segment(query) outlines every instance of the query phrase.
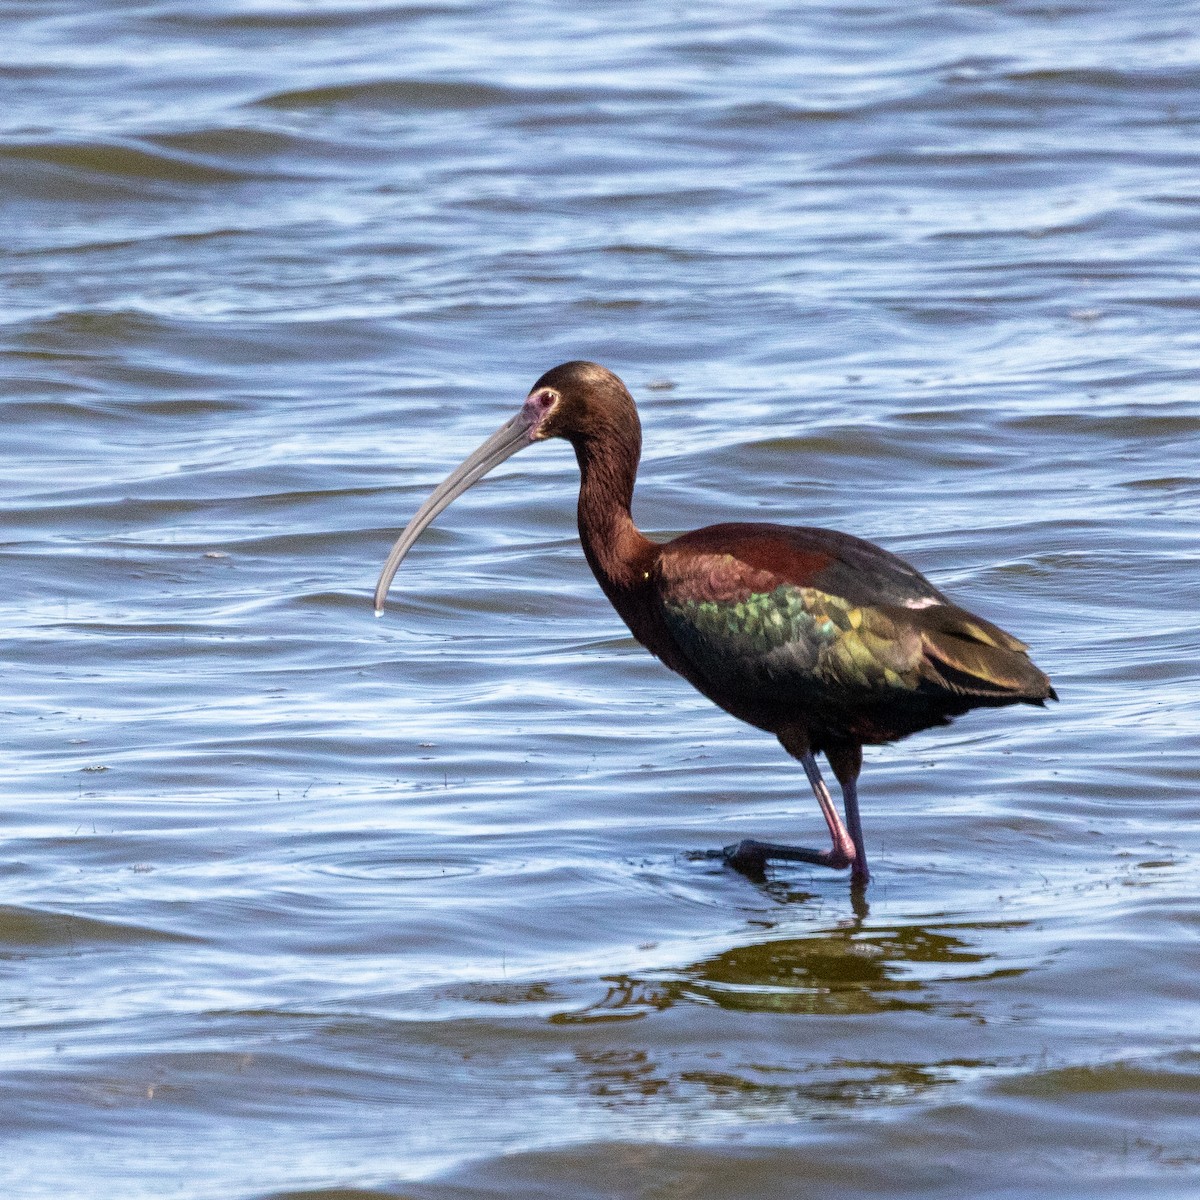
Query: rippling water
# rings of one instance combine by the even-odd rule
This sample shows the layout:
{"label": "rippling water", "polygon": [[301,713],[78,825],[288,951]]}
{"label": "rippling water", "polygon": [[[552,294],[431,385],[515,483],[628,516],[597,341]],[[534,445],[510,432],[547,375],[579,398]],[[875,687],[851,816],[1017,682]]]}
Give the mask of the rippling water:
{"label": "rippling water", "polygon": [[[1200,1183],[1198,540],[1200,485],[1200,42],[1196,4],[973,3],[686,6],[198,0],[11,1],[0,6],[9,65],[0,79],[3,653],[5,671],[0,928],[0,1179],[15,1197],[663,1197],[1195,1195]],[[447,513],[405,564],[386,621],[374,621],[368,595],[389,541],[437,479],[509,414],[544,368],[574,356],[606,362],[640,401],[647,444],[636,515],[658,537],[721,519],[768,519],[849,529],[903,554],[964,603],[1027,639],[1063,697],[1053,709],[987,712],[869,755],[861,789],[874,878],[867,912],[853,910],[844,879],[780,869],[764,888],[687,854],[747,835],[808,841],[821,826],[802,774],[771,739],[722,715],[635,646],[590,579],[574,534],[575,461],[563,444],[532,449]]]}

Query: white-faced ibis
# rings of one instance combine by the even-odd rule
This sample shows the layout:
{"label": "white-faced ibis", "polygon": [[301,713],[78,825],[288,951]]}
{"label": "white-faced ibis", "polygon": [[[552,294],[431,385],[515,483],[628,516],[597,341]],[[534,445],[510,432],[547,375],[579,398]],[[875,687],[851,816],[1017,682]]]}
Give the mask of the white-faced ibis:
{"label": "white-faced ibis", "polygon": [[[573,445],[581,473],[577,523],[585,556],[602,589],[639,642],[716,704],[737,718],[776,735],[784,748],[802,763],[833,840],[829,851],[746,840],[722,851],[726,862],[748,874],[761,875],[767,860],[791,860],[851,870],[851,883],[860,889],[869,878],[856,792],[863,745],[887,743],[949,721],[975,707],[1035,703],[1057,698],[1048,678],[1030,660],[1021,641],[955,605],[906,562],[872,543],[833,530],[755,523],[710,525],[659,545],[640,534],[630,512],[641,447],[640,423],[633,399],[619,377],[595,363],[575,360],[550,370],[537,381],[519,412],[463,462],[427,499],[402,533],[386,561],[374,597],[378,616],[398,566],[420,534],[456,497],[521,448],[554,436]],[[846,818],[844,826],[818,769],[817,754],[823,752],[842,788]]]}

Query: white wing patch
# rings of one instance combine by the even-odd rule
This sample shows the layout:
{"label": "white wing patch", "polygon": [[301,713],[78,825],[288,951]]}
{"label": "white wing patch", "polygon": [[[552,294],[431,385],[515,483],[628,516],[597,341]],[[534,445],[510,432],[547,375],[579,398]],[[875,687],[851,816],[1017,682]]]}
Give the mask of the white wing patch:
{"label": "white wing patch", "polygon": [[920,597],[922,598],[908,599],[904,601],[904,607],[911,609],[922,609],[941,604],[942,602],[931,597]]}

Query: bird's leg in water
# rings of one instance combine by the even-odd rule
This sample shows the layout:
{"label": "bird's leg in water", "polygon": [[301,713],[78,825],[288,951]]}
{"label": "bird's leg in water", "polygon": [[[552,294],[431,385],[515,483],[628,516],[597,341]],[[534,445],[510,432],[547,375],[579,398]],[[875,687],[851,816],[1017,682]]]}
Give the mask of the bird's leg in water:
{"label": "bird's leg in water", "polygon": [[[726,864],[744,873],[760,875],[767,860],[796,861],[838,869],[856,865],[857,846],[841,820],[805,736],[793,730],[785,730],[778,735],[785,749],[801,762],[825,819],[832,839],[832,849],[823,851],[802,847],[745,839],[734,846],[726,847],[722,853]],[[860,882],[857,867],[852,876],[855,883]],[[865,864],[861,882],[865,882]],[[853,811],[857,822],[856,802]],[[849,816],[850,806],[848,801],[847,810]]]}
{"label": "bird's leg in water", "polygon": [[842,790],[846,817],[846,825],[854,846],[851,880],[854,887],[861,888],[867,884],[869,877],[856,788],[857,779],[862,767],[862,746],[851,743],[825,750],[826,756]]}

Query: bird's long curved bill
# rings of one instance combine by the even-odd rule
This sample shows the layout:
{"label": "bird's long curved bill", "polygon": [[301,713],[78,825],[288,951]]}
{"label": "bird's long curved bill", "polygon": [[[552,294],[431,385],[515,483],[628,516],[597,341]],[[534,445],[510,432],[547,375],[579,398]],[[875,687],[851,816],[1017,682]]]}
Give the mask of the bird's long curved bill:
{"label": "bird's long curved bill", "polygon": [[438,486],[414,515],[397,540],[387,558],[374,593],[374,609],[377,617],[382,615],[388,589],[406,554],[427,526],[460,495],[494,468],[533,441],[536,422],[530,412],[524,408],[483,443]]}

